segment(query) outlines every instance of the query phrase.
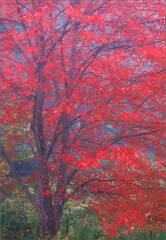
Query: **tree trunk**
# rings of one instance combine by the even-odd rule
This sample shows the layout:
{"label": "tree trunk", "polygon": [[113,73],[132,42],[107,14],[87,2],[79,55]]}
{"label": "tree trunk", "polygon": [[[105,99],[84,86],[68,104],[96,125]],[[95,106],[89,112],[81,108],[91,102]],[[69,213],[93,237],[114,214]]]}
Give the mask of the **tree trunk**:
{"label": "tree trunk", "polygon": [[52,237],[56,236],[60,228],[61,221],[62,215],[62,206],[60,204],[53,209],[54,208],[48,208],[46,211],[45,208],[43,205],[43,200],[42,202],[40,198],[40,205],[38,201],[37,212],[42,226],[43,234],[46,239],[50,239],[47,237],[50,235]]}
{"label": "tree trunk", "polygon": [[43,216],[42,215],[38,216],[40,217],[41,225],[42,223],[43,234],[46,238],[47,237],[50,235],[50,237],[52,237],[56,236],[60,229],[60,225],[62,216],[62,208],[61,206],[57,206],[55,210],[54,211],[50,210],[48,211],[47,218],[43,218]]}

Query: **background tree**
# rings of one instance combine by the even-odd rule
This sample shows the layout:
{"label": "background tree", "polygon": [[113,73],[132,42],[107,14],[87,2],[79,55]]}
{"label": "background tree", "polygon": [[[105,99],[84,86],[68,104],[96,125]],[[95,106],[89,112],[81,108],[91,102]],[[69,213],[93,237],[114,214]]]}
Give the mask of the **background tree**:
{"label": "background tree", "polygon": [[[1,140],[0,147],[1,155],[7,162],[16,181],[26,193],[28,198],[37,210],[43,228],[44,236],[48,233],[52,236],[56,235],[60,227],[63,206],[72,197],[83,197],[89,195],[97,199],[99,195],[105,197],[103,203],[107,205],[108,200],[112,205],[111,198],[120,200],[137,191],[132,187],[138,180],[140,189],[137,193],[146,191],[145,184],[139,181],[139,173],[143,170],[142,177],[146,179],[146,171],[153,171],[154,167],[149,164],[144,164],[152,159],[163,167],[165,141],[164,137],[165,121],[164,81],[165,68],[164,61],[164,26],[165,20],[163,1],[139,1],[126,2],[120,1],[75,1],[18,0],[14,1],[1,1],[1,29],[1,75],[0,106]],[[32,157],[38,166],[33,185],[33,181],[24,180],[19,174],[13,160],[20,158],[25,160]],[[163,191],[161,179],[163,175],[159,171],[158,186]],[[29,185],[34,186],[34,194],[29,191]],[[24,159],[20,156],[26,153]],[[150,179],[146,184],[151,184]],[[134,169],[131,173],[130,169]]]}

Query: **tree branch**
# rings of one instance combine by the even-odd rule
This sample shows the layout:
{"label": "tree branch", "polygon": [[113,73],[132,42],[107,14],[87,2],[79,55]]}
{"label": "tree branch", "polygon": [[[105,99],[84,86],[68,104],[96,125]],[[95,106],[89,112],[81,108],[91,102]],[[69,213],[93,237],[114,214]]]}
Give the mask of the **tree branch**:
{"label": "tree branch", "polygon": [[103,182],[112,182],[117,180],[115,179],[104,179],[95,178],[91,179],[81,184],[65,199],[65,202],[70,198],[77,192],[81,189],[79,188],[81,188],[87,185],[92,182],[96,181]]}
{"label": "tree branch", "polygon": [[157,129],[155,130],[143,133],[133,134],[124,136],[120,136],[114,140],[111,144],[112,145],[124,139],[132,137],[137,137],[146,135],[154,133],[158,131],[160,129]]}

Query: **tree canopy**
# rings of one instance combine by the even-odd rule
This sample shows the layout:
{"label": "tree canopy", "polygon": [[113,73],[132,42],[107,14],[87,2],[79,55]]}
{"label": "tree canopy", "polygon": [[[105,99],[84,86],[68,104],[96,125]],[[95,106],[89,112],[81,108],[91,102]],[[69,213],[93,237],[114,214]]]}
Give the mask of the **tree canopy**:
{"label": "tree canopy", "polygon": [[[56,235],[59,229],[64,205],[69,199],[88,199],[90,205],[98,214],[110,237],[119,233],[121,228],[128,233],[136,228],[165,229],[165,192],[164,188],[165,178],[164,160],[165,156],[165,89],[164,85],[165,73],[164,31],[165,17],[164,1],[119,1],[97,0],[78,1],[72,0],[25,0],[6,1],[2,0],[0,18],[1,43],[0,68],[0,130],[1,135],[0,150],[3,160],[7,162],[15,180],[9,180],[20,185],[37,211],[42,225],[44,234]],[[37,167],[35,173],[25,178],[19,174],[15,161],[27,161],[32,158]],[[1,174],[1,182],[8,181],[5,174]],[[29,191],[29,186],[34,187],[34,193]]]}

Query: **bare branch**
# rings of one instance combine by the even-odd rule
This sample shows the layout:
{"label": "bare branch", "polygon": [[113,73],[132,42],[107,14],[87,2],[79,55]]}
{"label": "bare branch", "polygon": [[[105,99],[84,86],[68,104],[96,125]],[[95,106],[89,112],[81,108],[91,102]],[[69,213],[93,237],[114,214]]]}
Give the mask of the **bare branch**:
{"label": "bare branch", "polygon": [[120,136],[118,137],[111,143],[112,145],[124,139],[132,137],[137,137],[141,136],[148,135],[152,134],[160,130],[158,129],[155,130],[143,133],[133,134],[124,136]]}

